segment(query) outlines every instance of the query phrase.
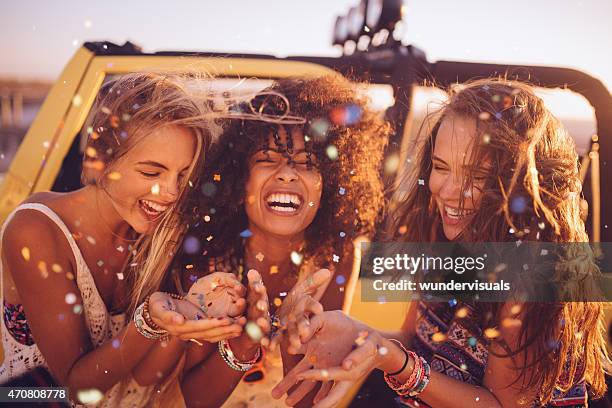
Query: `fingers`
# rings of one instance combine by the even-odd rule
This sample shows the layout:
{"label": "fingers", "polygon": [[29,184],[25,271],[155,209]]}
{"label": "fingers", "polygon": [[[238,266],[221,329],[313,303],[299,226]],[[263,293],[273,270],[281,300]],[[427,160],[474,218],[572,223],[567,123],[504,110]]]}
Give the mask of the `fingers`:
{"label": "fingers", "polygon": [[239,316],[243,314],[245,314],[244,313],[246,309],[246,300],[242,297],[235,301],[237,302],[231,305],[228,311],[228,316],[233,317]]}
{"label": "fingers", "polygon": [[181,333],[178,337],[183,340],[188,340],[193,339],[202,340],[210,342],[220,341],[216,339],[224,339],[233,338],[239,336],[242,332],[242,326],[235,324],[225,327],[221,327],[213,328],[209,330],[192,332]]}
{"label": "fingers", "polygon": [[311,295],[315,293],[317,289],[327,283],[331,279],[332,273],[327,269],[320,269],[302,282],[299,286],[299,290],[303,293]]}
{"label": "fingers", "polygon": [[340,367],[334,367],[326,369],[315,369],[307,370],[303,372],[297,376],[298,380],[325,381],[338,381],[351,380],[356,378],[356,373],[352,370],[346,370]]}
{"label": "fingers", "polygon": [[289,394],[285,402],[288,406],[292,406],[300,402],[307,394],[313,390],[317,383],[316,381],[303,381],[296,389]]}
{"label": "fingers", "polygon": [[209,318],[205,318],[201,320],[183,320],[183,322],[179,324],[164,324],[163,321],[158,322],[153,318],[154,322],[164,329],[168,331],[170,334],[178,336],[187,333],[200,333],[209,330],[222,327],[229,326],[233,323],[231,320],[225,318],[221,319]]}
{"label": "fingers", "polygon": [[278,399],[282,397],[286,393],[298,382],[297,376],[298,374],[311,368],[311,365],[305,356],[293,369],[289,371],[281,381],[272,389],[271,394],[273,398]]}
{"label": "fingers", "polygon": [[330,408],[335,407],[341,402],[343,397],[347,394],[353,384],[353,381],[343,381],[341,382],[336,382],[331,390],[326,397],[317,403],[313,408]]}
{"label": "fingers", "polygon": [[319,390],[315,396],[313,400],[314,405],[315,404],[324,399],[328,394],[332,387],[333,383],[332,381],[324,381],[321,386]]}
{"label": "fingers", "polygon": [[375,359],[378,352],[376,343],[369,337],[362,345],[358,347],[346,356],[342,363],[342,367],[347,370],[357,366],[361,365],[365,362]]}
{"label": "fingers", "polygon": [[300,337],[302,343],[307,343],[314,335],[316,333],[322,328],[325,320],[325,314],[317,314],[313,318],[309,320],[309,326],[304,329],[304,333]]}

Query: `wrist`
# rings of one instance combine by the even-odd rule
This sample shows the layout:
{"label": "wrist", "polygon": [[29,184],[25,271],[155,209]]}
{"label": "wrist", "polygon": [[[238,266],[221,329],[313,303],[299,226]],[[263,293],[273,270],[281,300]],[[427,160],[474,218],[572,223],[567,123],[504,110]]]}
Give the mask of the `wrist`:
{"label": "wrist", "polygon": [[238,337],[234,338],[228,340],[229,345],[237,358],[244,361],[253,359],[257,355],[260,345],[254,342],[244,333]]}
{"label": "wrist", "polygon": [[[382,371],[388,373],[395,373],[402,369],[402,368],[406,362],[404,369],[396,375],[398,376],[402,376],[406,373],[410,374],[414,368],[414,360],[404,352],[399,345],[392,341],[387,339],[383,339],[381,346],[387,350],[386,354],[382,355],[377,367]],[[380,354],[380,348],[379,350],[379,356]]]}

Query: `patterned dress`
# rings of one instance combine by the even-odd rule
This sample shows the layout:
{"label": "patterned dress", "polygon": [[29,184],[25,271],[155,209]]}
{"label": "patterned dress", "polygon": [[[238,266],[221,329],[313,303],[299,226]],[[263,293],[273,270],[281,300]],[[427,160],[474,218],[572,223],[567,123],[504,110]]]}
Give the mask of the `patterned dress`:
{"label": "patterned dress", "polygon": [[[482,328],[478,326],[476,316],[477,312],[473,306],[469,304],[452,302],[446,303],[429,303],[419,302],[418,307],[419,316],[412,348],[418,355],[422,356],[430,363],[431,369],[463,382],[475,385],[482,385],[488,356],[489,343],[483,333]],[[578,408],[587,406],[587,389],[584,380],[575,384],[566,394],[556,391],[547,407],[565,407]],[[397,397],[396,401],[399,407],[428,407],[428,405],[416,398],[405,397]]]}

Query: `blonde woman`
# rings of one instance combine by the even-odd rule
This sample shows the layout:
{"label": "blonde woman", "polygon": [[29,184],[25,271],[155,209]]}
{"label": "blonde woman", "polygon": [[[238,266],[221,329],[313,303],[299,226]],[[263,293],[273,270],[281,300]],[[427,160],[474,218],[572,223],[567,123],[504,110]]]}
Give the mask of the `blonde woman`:
{"label": "blonde woman", "polygon": [[[158,348],[161,339],[179,354],[183,343],[178,337],[215,341],[238,334],[242,327],[231,320],[206,318],[195,305],[158,292],[164,281],[166,266],[173,248],[169,244],[181,233],[174,209],[176,204],[204,159],[204,155],[217,131],[208,112],[185,92],[177,75],[131,74],[116,79],[105,86],[91,114],[83,177],[85,187],[70,193],[43,192],[34,194],[11,213],[2,229],[2,294],[3,304],[2,337],[5,359],[0,371],[0,381],[4,382],[40,366],[47,367],[59,385],[70,387],[72,401],[84,402],[78,391],[95,389],[94,398],[103,406],[145,406],[152,396],[153,388],[139,385],[132,376],[145,356]],[[234,297],[240,298],[242,289],[224,276],[216,276],[217,281],[235,288]],[[241,301],[234,304],[234,315],[245,303]],[[211,282],[199,282],[200,288]]]}

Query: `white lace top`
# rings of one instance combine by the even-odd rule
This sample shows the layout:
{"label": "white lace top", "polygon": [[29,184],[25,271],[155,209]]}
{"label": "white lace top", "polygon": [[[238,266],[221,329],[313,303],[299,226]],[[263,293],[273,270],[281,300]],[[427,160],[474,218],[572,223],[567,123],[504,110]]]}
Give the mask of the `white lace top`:
{"label": "white lace top", "polygon": [[[96,348],[116,335],[126,324],[125,314],[111,316],[96,287],[95,282],[79,248],[66,225],[55,212],[43,204],[35,203],[27,203],[19,206],[8,216],[5,223],[0,231],[0,252],[2,237],[5,227],[17,211],[24,210],[34,210],[42,212],[56,224],[64,234],[72,250],[76,264],[76,274],[75,279],[83,300],[83,312],[92,343]],[[3,316],[0,318],[1,326],[2,344],[4,352],[4,361],[0,369],[0,383],[19,376],[39,366],[47,367],[46,361],[36,344],[24,345],[15,340],[8,332]],[[120,393],[121,383],[117,384],[105,393],[104,399],[94,406],[101,407],[142,407],[148,405],[154,390],[154,386],[144,387],[137,384],[131,377],[129,383],[122,396]],[[2,287],[2,265],[0,261],[0,305],[4,306]],[[74,403],[73,406],[83,406]]]}

